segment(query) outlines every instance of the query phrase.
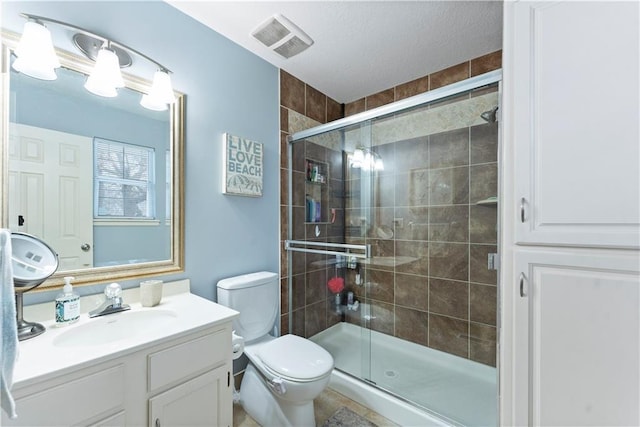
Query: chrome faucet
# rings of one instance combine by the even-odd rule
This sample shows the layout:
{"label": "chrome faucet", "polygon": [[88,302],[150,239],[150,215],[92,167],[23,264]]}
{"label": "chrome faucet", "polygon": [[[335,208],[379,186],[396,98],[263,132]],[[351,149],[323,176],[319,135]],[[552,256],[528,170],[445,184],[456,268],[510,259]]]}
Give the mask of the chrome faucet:
{"label": "chrome faucet", "polygon": [[124,304],[121,296],[122,290],[118,283],[111,283],[105,287],[104,293],[106,297],[105,301],[98,307],[88,313],[90,318],[125,311],[130,309],[130,305]]}

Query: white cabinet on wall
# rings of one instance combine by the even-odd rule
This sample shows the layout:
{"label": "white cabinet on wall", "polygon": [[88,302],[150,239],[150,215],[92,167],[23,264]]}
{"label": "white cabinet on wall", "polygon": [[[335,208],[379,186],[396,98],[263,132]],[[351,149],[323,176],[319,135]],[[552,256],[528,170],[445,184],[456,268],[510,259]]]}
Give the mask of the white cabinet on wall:
{"label": "white cabinet on wall", "polygon": [[638,2],[517,2],[508,18],[514,29],[513,39],[504,41],[511,54],[505,74],[511,73],[513,80],[510,96],[514,101],[510,115],[514,122],[513,134],[507,142],[515,145],[516,190],[518,206],[517,239],[518,243],[638,248],[640,244],[640,103]]}
{"label": "white cabinet on wall", "polygon": [[636,2],[508,2],[504,10],[502,153],[501,253],[500,406],[501,425],[640,425],[640,217],[640,4]]}

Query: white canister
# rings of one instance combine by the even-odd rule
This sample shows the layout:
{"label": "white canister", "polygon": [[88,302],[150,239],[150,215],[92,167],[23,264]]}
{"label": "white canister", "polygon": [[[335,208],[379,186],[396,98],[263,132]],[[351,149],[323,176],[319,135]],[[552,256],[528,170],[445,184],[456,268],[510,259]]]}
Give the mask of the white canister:
{"label": "white canister", "polygon": [[140,299],[142,307],[151,307],[155,306],[159,304],[162,298],[163,286],[163,280],[147,280],[140,283]]}

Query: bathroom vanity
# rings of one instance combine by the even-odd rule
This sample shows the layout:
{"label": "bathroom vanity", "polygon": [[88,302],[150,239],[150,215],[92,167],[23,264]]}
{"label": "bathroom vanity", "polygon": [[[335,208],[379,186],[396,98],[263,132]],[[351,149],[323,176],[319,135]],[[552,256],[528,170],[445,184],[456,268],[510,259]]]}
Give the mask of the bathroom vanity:
{"label": "bathroom vanity", "polygon": [[79,322],[63,328],[54,328],[52,320],[44,323],[48,330],[42,335],[20,343],[20,357],[16,366],[12,391],[16,404],[18,418],[12,421],[2,414],[2,426],[66,426],[73,425],[96,426],[154,426],[189,425],[232,426],[232,394],[231,323],[237,312],[187,292],[164,297],[160,305],[150,308],[143,307],[138,303],[130,303],[132,310],[91,319],[84,313]]}

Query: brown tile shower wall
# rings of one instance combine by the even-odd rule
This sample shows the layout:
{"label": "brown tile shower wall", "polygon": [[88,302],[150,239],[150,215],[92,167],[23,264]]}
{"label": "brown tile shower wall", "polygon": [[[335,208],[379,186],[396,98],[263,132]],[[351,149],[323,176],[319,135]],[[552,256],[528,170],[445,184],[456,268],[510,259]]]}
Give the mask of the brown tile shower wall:
{"label": "brown tile shower wall", "polygon": [[[386,163],[375,179],[376,201],[372,208],[374,219],[363,232],[356,227],[354,235],[347,235],[347,243],[366,243],[371,245],[373,258],[364,268],[365,286],[355,286],[354,271],[347,275],[347,289],[353,291],[359,300],[370,304],[372,320],[366,324],[360,317],[348,317],[347,321],[366,325],[377,331],[490,365],[495,365],[497,280],[497,272],[488,268],[488,255],[497,252],[497,204],[479,205],[475,203],[497,195],[497,153],[498,123],[489,123],[374,147]],[[346,224],[357,224],[362,214],[361,207],[346,201]],[[359,178],[355,173],[347,182],[347,188],[356,189],[360,187]]]}
{"label": "brown tile shower wall", "polygon": [[[308,142],[300,142],[293,145],[293,191],[295,195],[292,199],[292,236],[294,240],[301,240],[322,242],[344,243],[344,183],[342,165],[342,153]],[[331,260],[326,255],[309,253],[292,252],[292,269],[291,273],[293,294],[291,311],[294,317],[292,332],[298,335],[309,337],[340,321],[340,316],[336,316],[330,311],[329,296],[327,289],[327,282],[333,276],[334,268],[326,262]],[[305,194],[311,187],[321,186],[326,193],[321,201],[329,206],[320,222],[312,223],[305,220]],[[327,182],[322,184],[310,183],[306,179],[305,158],[327,165],[326,170]]]}
{"label": "brown tile shower wall", "polygon": [[[424,156],[419,170],[410,178],[417,183],[424,179],[423,193],[411,195],[412,203],[400,201],[396,212],[391,213],[396,200],[409,196],[406,192],[408,175],[386,170],[380,181],[381,195],[396,195],[379,206],[380,214],[404,219],[392,240],[370,240],[379,256],[414,256],[418,260],[391,268],[377,267],[367,269],[368,292],[375,316],[370,325],[372,329],[495,366],[496,318],[496,274],[486,269],[487,253],[496,252],[495,226],[497,209],[474,204],[479,194],[496,195],[497,170],[495,142],[488,142],[497,132],[497,125],[482,125],[466,129],[467,140],[460,133],[443,134],[377,147],[379,151],[390,150],[397,161],[418,158],[413,150],[422,150]],[[350,103],[342,105],[282,70],[280,74],[281,108],[281,333],[289,332],[308,337],[338,322],[326,284],[333,271],[323,265],[324,256],[299,253],[288,254],[283,247],[288,234],[288,155],[286,137],[293,132],[294,124],[289,122],[290,111],[309,118],[312,126],[370,109],[501,67],[501,50],[397,86]],[[304,225],[305,191],[299,189],[304,183],[304,158],[327,162],[331,170],[329,184],[333,207],[337,208],[338,225],[349,212],[349,206],[341,204],[343,181],[340,153],[310,143],[296,144],[293,158],[294,180],[293,210],[294,239],[315,238],[312,225]],[[344,230],[336,226],[321,224],[323,241],[342,241]],[[292,299],[293,331],[289,331],[288,256],[293,256]],[[347,285],[362,299],[363,288],[354,286],[353,271],[349,270]],[[451,184],[448,190],[436,191],[441,183]],[[466,151],[467,163],[461,160]]]}
{"label": "brown tile shower wall", "polygon": [[502,51],[501,50],[476,58],[464,62],[433,73],[409,82],[403,83],[396,86],[351,102],[344,105],[344,115],[349,116],[422,93],[478,75],[501,68],[502,58]]}
{"label": "brown tile shower wall", "polygon": [[[289,122],[289,113],[294,112],[309,119],[309,125],[313,126],[336,120],[343,117],[343,105],[328,97],[321,92],[281,69],[280,74],[280,136],[281,140],[280,153],[281,256],[280,274],[281,278],[281,310],[280,325],[282,335],[289,332],[288,256],[292,256],[294,277],[293,284],[294,331],[290,331],[302,336],[311,336],[305,333],[307,320],[305,313],[309,312],[308,321],[315,324],[314,317],[324,321],[326,313],[320,311],[316,301],[318,290],[325,289],[326,280],[323,276],[324,269],[309,267],[315,260],[313,255],[306,257],[304,253],[289,253],[284,250],[284,242],[288,235],[288,151],[287,136],[293,133],[296,125]],[[305,178],[304,167],[305,156],[321,161],[337,165],[341,164],[341,154],[334,152],[332,157],[325,148],[306,144],[297,144],[292,161],[294,172],[293,212],[297,219],[294,223],[293,237],[304,240],[307,232],[311,237],[312,229],[304,226],[305,204],[305,191],[303,187]],[[342,188],[341,167],[336,170],[330,169],[328,187],[335,189]],[[326,242],[328,235],[341,237],[344,230],[322,224],[323,229],[322,236]],[[310,277],[310,282],[318,284],[306,291],[304,277],[307,273]],[[344,218],[342,213],[338,211],[339,219]],[[345,223],[342,219],[335,223]],[[336,198],[336,203],[343,203]],[[340,158],[334,158],[336,153]]]}

